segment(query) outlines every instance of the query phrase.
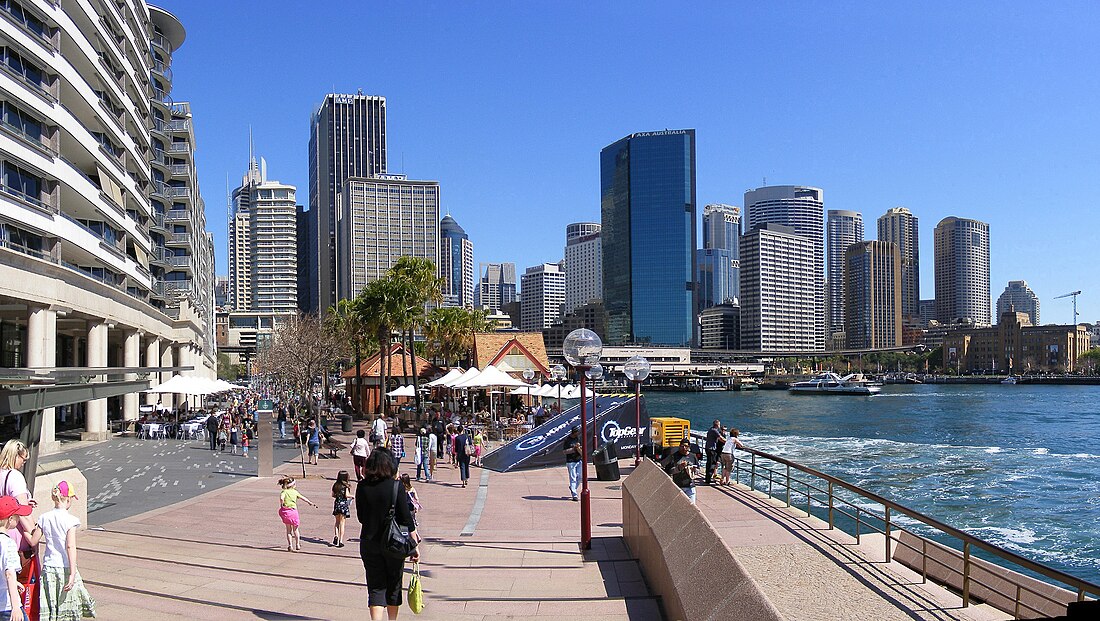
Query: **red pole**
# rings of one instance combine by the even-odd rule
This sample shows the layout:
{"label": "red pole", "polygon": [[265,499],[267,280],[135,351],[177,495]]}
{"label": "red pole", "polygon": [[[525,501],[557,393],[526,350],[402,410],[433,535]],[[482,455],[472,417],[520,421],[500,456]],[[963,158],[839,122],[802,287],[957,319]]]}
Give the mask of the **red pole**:
{"label": "red pole", "polygon": [[597,422],[596,399],[595,389],[593,387],[593,395],[592,397],[593,401],[592,405],[593,427],[593,439],[592,450],[594,451],[598,449],[599,441],[598,427]]}
{"label": "red pole", "polygon": [[581,538],[580,545],[583,550],[591,549],[591,517],[590,494],[588,483],[588,452],[586,444],[586,419],[585,396],[585,366],[577,366],[580,378],[581,402],[581,410],[580,414],[581,422],[582,478],[582,490],[580,495],[581,525]]}
{"label": "red pole", "polygon": [[640,464],[640,445],[641,441],[640,420],[640,381],[635,381],[636,419],[636,425],[635,429],[636,433],[636,449],[635,468]]}

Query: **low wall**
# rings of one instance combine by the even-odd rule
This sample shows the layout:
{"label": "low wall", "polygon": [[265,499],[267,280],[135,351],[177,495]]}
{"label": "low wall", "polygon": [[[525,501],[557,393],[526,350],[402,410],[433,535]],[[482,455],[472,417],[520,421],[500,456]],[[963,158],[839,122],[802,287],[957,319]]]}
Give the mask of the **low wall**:
{"label": "low wall", "polygon": [[650,589],[661,597],[666,616],[673,621],[685,620],[698,621],[729,619],[735,611],[736,618],[744,621],[779,620],[783,618],[740,563],[708,520],[658,466],[647,458],[624,480],[622,494],[624,539],[633,556],[637,558]]}
{"label": "low wall", "polygon": [[[970,596],[1005,612],[1014,615],[1017,584],[1025,587],[1020,590],[1020,619],[1058,617],[1066,614],[1068,604],[1077,600],[1075,593],[977,558],[971,555]],[[927,541],[928,560],[925,565],[929,579],[962,592],[964,559],[961,552],[931,541]],[[922,572],[922,538],[907,531],[901,531],[894,554],[892,558],[918,572]]]}

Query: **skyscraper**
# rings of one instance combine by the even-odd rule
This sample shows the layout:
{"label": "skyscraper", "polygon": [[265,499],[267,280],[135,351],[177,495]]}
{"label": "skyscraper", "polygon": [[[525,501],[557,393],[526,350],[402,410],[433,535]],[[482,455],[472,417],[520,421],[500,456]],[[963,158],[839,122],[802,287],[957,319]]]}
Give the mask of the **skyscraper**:
{"label": "skyscraper", "polygon": [[594,301],[602,300],[602,268],[601,227],[600,223],[582,222],[567,225],[566,242],[562,267],[565,273],[565,301],[563,314],[571,312],[578,307]]}
{"label": "skyscraper", "polygon": [[921,315],[919,308],[920,283],[919,272],[919,240],[918,219],[906,207],[896,207],[889,210],[877,220],[878,240],[892,242],[898,246],[901,255],[902,267],[902,306],[904,316],[917,317]]}
{"label": "skyscraper", "polygon": [[850,245],[845,252],[846,267],[843,271],[843,300],[845,304],[845,323],[843,327],[846,337],[846,346],[851,349],[868,349],[901,346],[902,342],[902,316],[901,293],[902,276],[900,251],[895,243],[881,241],[867,241]]}
{"label": "skyscraper", "polygon": [[733,302],[738,299],[740,283],[739,268],[740,210],[734,206],[719,204],[710,204],[704,207],[703,218],[703,248],[697,251],[697,274],[698,302],[700,311],[714,305]]}
{"label": "skyscraper", "polygon": [[844,298],[846,254],[850,246],[864,240],[864,227],[861,214],[855,211],[841,210],[828,210],[826,231],[827,255],[827,318],[828,322],[827,337],[845,330],[845,302]]}
{"label": "skyscraper", "polygon": [[405,175],[379,174],[372,178],[348,178],[342,189],[342,196],[337,258],[339,280],[338,299],[350,299],[358,295],[367,284],[382,277],[403,256],[429,259],[439,269],[439,183],[434,181],[408,180]]}
{"label": "skyscraper", "polygon": [[[386,101],[384,97],[363,95],[361,91],[357,94],[328,94],[311,119],[309,149],[309,210],[316,211],[318,241],[317,282],[317,306],[314,311],[327,309],[338,300],[337,278],[341,268],[337,267],[339,195],[350,177],[368,178],[386,172]],[[353,288],[345,285],[342,290],[347,291]]]}
{"label": "skyscraper", "polygon": [[460,225],[448,214],[444,216],[440,223],[440,249],[439,268],[443,284],[444,304],[452,306],[473,307],[474,274],[473,245]]}
{"label": "skyscraper", "polygon": [[1001,316],[1011,311],[1026,313],[1030,319],[1031,325],[1036,326],[1040,325],[1040,304],[1038,296],[1029,288],[1026,281],[1025,280],[1009,281],[1005,289],[999,297],[996,306],[997,314],[995,318],[999,324]]}
{"label": "skyscraper", "polygon": [[601,190],[603,274],[603,298],[608,317],[608,340],[610,344],[643,343],[659,345],[690,345],[696,341],[697,300],[695,295],[696,223],[695,129],[634,133],[601,150]]}
{"label": "skyscraper", "polygon": [[304,313],[311,312],[319,307],[317,282],[318,264],[318,233],[317,210],[306,210],[302,205],[298,205],[296,214],[297,252],[298,275],[297,280],[298,310]]}
{"label": "skyscraper", "polygon": [[820,314],[813,304],[805,302],[812,299],[820,280],[815,277],[816,249],[813,239],[796,234],[794,227],[768,223],[758,225],[743,236],[741,242],[741,280],[740,347],[747,350],[766,351],[782,351],[820,349],[817,328]]}
{"label": "skyscraper", "polygon": [[479,267],[480,278],[475,293],[474,307],[485,307],[495,310],[501,310],[502,305],[517,301],[516,292],[516,272],[514,263],[482,263]]}
{"label": "skyscraper", "polygon": [[232,213],[229,225],[229,303],[235,311],[250,311],[274,313],[294,313],[297,308],[297,252],[295,187],[267,179],[266,162],[261,158],[258,163],[253,157],[241,186],[234,190],[231,196]]}
{"label": "skyscraper", "polygon": [[524,331],[541,331],[550,327],[562,316],[561,309],[565,299],[565,284],[566,276],[558,264],[545,263],[527,268],[521,279],[521,317],[520,328]]}
{"label": "skyscraper", "polygon": [[[813,287],[805,292],[806,298],[798,301],[816,316],[814,341],[807,349],[824,350],[826,337],[826,304],[824,280],[824,214],[823,191],[817,188],[802,186],[766,186],[746,192],[744,202],[747,229],[751,230],[761,224],[772,223],[792,227],[794,234],[810,240],[813,248],[814,263],[810,275],[813,279]],[[743,312],[742,327],[746,323]]]}
{"label": "skyscraper", "polygon": [[936,319],[944,323],[971,321],[980,325],[989,325],[991,305],[990,288],[990,248],[989,225],[981,221],[952,217],[942,219],[934,231],[934,248]]}

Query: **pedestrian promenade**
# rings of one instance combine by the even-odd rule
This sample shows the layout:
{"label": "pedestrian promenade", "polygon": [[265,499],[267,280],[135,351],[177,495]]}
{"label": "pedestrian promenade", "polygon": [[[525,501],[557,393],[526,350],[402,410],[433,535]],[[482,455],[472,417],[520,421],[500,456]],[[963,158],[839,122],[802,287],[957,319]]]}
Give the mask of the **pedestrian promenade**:
{"label": "pedestrian promenade", "polygon": [[[79,569],[98,603],[100,619],[364,619],[367,612],[364,573],[358,555],[358,522],[352,517],[347,526],[347,547],[333,548],[330,487],[339,469],[352,470],[349,456],[321,461],[297,487],[321,508],[301,504],[303,551],[286,552],[284,528],[276,515],[279,489],[274,479],[242,478],[239,482],[179,503],[104,525],[103,529],[80,534]],[[439,483],[417,485],[424,508],[420,516],[421,535],[425,537],[421,569],[428,608],[416,618],[464,621],[529,617],[580,620],[660,619],[658,601],[649,593],[636,564],[621,543],[621,498],[618,483],[593,486],[594,548],[583,556],[579,550],[579,504],[569,501],[565,468],[503,475],[475,469],[469,487],[460,488],[457,467],[441,467]],[[290,463],[276,470],[300,477],[301,463]],[[402,465],[403,472],[415,472],[408,459]],[[401,617],[414,617],[405,605]]]}
{"label": "pedestrian promenade", "polygon": [[[301,504],[303,552],[286,552],[283,526],[276,515],[279,489],[274,480],[245,477],[230,485],[181,502],[110,523],[80,535],[80,569],[98,604],[101,619],[364,619],[367,612],[364,573],[358,555],[358,521],[348,521],[346,548],[332,548],[331,483],[340,469],[352,470],[349,456],[321,461],[297,487],[321,508]],[[570,620],[661,619],[660,603],[647,586],[636,563],[621,541],[621,484],[592,481],[594,549],[584,554],[579,551],[579,504],[569,501],[565,468],[499,474],[474,468],[469,488],[459,486],[457,467],[442,465],[438,482],[417,484],[423,507],[419,522],[424,541],[421,568],[428,608],[416,618],[464,621],[540,617]],[[858,548],[850,538],[744,488],[701,487],[698,496],[701,509],[767,597],[787,619],[1000,619],[1006,616],[980,605],[962,609],[959,597],[932,585],[921,585],[919,576],[893,563],[882,564],[882,538],[865,537]],[[703,572],[697,578],[720,596],[724,577]],[[301,476],[301,463],[287,463],[276,471]],[[628,459],[621,461],[625,477],[631,470]],[[401,471],[415,471],[407,458]],[[414,617],[405,605],[401,617]]]}

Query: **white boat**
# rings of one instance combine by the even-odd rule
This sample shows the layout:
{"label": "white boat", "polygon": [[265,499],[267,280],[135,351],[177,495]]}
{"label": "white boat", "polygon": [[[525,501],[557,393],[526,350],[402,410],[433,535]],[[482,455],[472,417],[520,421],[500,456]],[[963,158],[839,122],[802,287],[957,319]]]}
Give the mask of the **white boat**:
{"label": "white boat", "polygon": [[791,384],[789,388],[790,392],[801,394],[832,394],[855,395],[872,395],[877,393],[881,390],[881,386],[866,382],[852,374],[842,377],[830,372],[825,372],[812,379]]}
{"label": "white boat", "polygon": [[1000,381],[1001,384],[1006,385],[1014,385],[1018,383],[1017,377],[1012,376],[1008,376],[1004,378],[1004,379]]}
{"label": "white boat", "polygon": [[702,391],[723,391],[728,390],[728,385],[725,378],[711,378],[702,380]]}
{"label": "white boat", "polygon": [[738,389],[742,391],[747,391],[756,390],[760,388],[759,383],[752,379],[747,377],[741,379],[738,385]]}

